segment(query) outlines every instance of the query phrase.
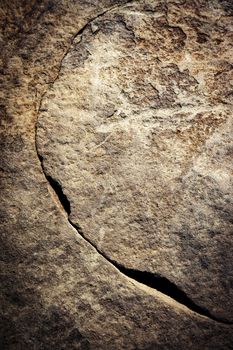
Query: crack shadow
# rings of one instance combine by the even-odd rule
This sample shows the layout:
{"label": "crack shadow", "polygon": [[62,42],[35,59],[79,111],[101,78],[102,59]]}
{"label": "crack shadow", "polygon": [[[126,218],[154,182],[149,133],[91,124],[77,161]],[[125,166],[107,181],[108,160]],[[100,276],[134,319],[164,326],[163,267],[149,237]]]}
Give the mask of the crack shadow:
{"label": "crack shadow", "polygon": [[56,180],[49,175],[46,174],[43,163],[43,158],[38,152],[38,157],[39,157],[44,174],[48,182],[55,192],[64,210],[67,214],[68,220],[71,225],[83,239],[91,245],[99,254],[119,271],[124,275],[136,281],[162,293],[168,296],[177,302],[185,306],[190,310],[202,316],[204,316],[214,321],[227,325],[232,325],[232,322],[228,321],[228,320],[216,317],[210,313],[207,309],[198,305],[183,291],[175,284],[169,280],[165,277],[155,273],[128,268],[120,264],[108,257],[105,253],[101,251],[93,244],[91,240],[87,238],[83,232],[82,228],[78,225],[73,223],[69,217],[71,211],[71,207],[70,202],[68,198],[64,193],[61,184]]}
{"label": "crack shadow", "polygon": [[[187,294],[183,291],[175,284],[166,278],[158,274],[140,270],[128,268],[120,264],[108,257],[105,253],[101,251],[93,244],[91,240],[86,237],[82,229],[78,224],[74,224],[69,217],[71,213],[71,206],[68,198],[63,191],[62,186],[59,182],[50,175],[48,175],[44,167],[44,159],[40,154],[37,146],[37,142],[35,142],[36,151],[41,164],[44,175],[48,182],[55,192],[63,208],[67,215],[68,222],[84,240],[88,243],[110,264],[118,270],[121,274],[162,293],[168,296],[180,304],[185,306],[185,307],[201,316],[205,316],[211,320],[227,325],[232,325],[233,323],[225,319],[219,318],[211,314],[209,310],[196,304],[193,300],[189,298]],[[87,27],[92,21],[115,8],[112,7],[97,16],[88,22],[86,24],[73,38],[73,40],[77,37],[75,36],[82,34]],[[57,76],[52,83],[56,81],[59,76],[60,71],[62,67],[62,62],[69,50],[68,48],[62,59],[59,67]],[[44,95],[43,93],[40,101],[39,110]],[[37,134],[37,122],[36,127],[35,134]],[[130,0],[125,3],[133,2]]]}

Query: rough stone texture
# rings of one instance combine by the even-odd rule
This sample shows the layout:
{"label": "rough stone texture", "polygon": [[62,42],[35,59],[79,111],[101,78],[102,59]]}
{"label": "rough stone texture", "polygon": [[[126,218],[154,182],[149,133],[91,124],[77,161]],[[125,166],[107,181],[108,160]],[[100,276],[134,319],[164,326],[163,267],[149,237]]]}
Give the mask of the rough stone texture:
{"label": "rough stone texture", "polygon": [[[172,1],[134,2],[105,0],[99,1],[30,1],[2,0],[0,9],[1,41],[1,198],[1,328],[1,349],[48,349],[232,349],[232,325],[216,322],[197,314],[163,294],[125,276],[104,258],[70,225],[58,199],[44,175],[36,150],[44,157],[43,164],[46,174],[59,181],[71,204],[70,220],[82,227],[85,236],[105,255],[127,267],[159,273],[168,278],[187,293],[193,300],[219,318],[232,321],[230,230],[230,97],[231,40],[232,6],[231,1]],[[38,110],[37,139],[37,150],[35,143],[35,132]]]}
{"label": "rough stone texture", "polygon": [[59,76],[42,100],[38,123],[38,141],[39,153],[43,156],[46,172],[61,184],[64,192],[71,202],[71,221],[80,225],[86,237],[107,256],[127,267],[161,274],[180,286],[195,302],[211,311],[215,316],[232,321],[232,287],[233,281],[231,232],[232,228],[232,171],[231,156],[232,114],[231,110],[232,92],[232,66],[230,60],[233,55],[231,48],[230,21],[223,20],[214,8],[207,6],[200,8],[196,14],[193,8],[179,7],[172,2],[140,1],[111,11],[90,23],[81,36],[77,37],[63,61]]}

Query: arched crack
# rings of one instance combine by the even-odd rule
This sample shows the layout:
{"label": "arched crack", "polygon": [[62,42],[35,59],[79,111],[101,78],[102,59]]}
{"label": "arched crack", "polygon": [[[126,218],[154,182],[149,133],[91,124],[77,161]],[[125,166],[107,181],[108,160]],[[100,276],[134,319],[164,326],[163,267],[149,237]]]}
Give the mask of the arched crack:
{"label": "arched crack", "polygon": [[180,304],[186,306],[190,310],[202,316],[204,316],[214,321],[228,325],[233,323],[229,321],[221,318],[216,317],[210,313],[207,309],[198,305],[183,291],[174,283],[165,277],[160,275],[160,274],[128,268],[119,263],[112,259],[103,252],[98,249],[85,235],[81,227],[73,222],[69,217],[71,210],[70,201],[64,193],[61,184],[56,180],[46,173],[43,163],[43,158],[38,152],[38,154],[45,177],[56,194],[65,212],[67,213],[67,217],[70,224],[84,240],[94,248],[99,254],[119,271],[124,275],[136,281],[160,292],[171,298]]}
{"label": "arched crack", "polygon": [[[46,172],[43,162],[43,158],[40,154],[36,142],[35,144],[38,157],[39,158],[44,175],[50,185],[56,194],[60,203],[67,215],[68,222],[84,240],[94,248],[97,253],[101,255],[104,259],[126,277],[134,280],[155,290],[160,292],[176,301],[178,303],[186,307],[190,310],[201,316],[204,316],[214,321],[227,325],[232,325],[233,323],[225,319],[212,315],[209,310],[196,304],[191,298],[174,283],[165,277],[155,273],[128,268],[112,259],[94,245],[92,241],[87,238],[80,226],[72,222],[70,218],[71,208],[70,201],[64,193],[61,185],[59,182]],[[70,46],[78,35],[81,35],[88,25],[96,19],[119,6],[113,6],[98,15],[86,23],[73,38]],[[56,76],[52,82],[49,83],[53,84],[58,79],[60,71],[62,67],[62,63],[69,51],[70,47],[69,47],[65,53],[62,59]],[[38,112],[39,112],[42,100],[46,92],[41,97]],[[130,0],[124,2],[127,4],[134,1]],[[36,124],[35,132],[37,135],[37,122]]]}

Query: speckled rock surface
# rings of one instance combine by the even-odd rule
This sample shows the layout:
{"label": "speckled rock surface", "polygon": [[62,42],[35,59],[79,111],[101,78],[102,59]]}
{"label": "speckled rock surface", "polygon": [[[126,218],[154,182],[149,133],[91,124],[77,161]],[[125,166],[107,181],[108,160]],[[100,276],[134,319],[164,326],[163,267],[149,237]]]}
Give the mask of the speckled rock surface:
{"label": "speckled rock surface", "polygon": [[[0,344],[2,350],[99,349],[154,349],[232,349],[232,259],[230,236],[230,212],[231,198],[230,171],[231,93],[230,89],[232,1],[128,1],[113,0],[91,1],[10,1],[3,0],[0,5],[1,85],[1,208],[0,305],[1,311]],[[196,304],[208,309],[217,321],[194,312],[184,305],[120,272],[107,258],[129,268],[161,274],[185,292]],[[48,180],[48,176],[59,182],[70,203],[71,211],[69,218]],[[70,223],[81,226],[85,239]]]}
{"label": "speckled rock surface", "polygon": [[172,2],[140,1],[112,11],[92,22],[74,42],[62,63],[59,76],[42,100],[38,123],[38,147],[47,173],[59,182],[71,203],[71,220],[82,227],[84,234],[102,251],[112,259],[128,267],[158,273],[167,277],[185,290],[191,298],[217,316],[232,320],[232,255],[232,161],[231,157],[232,113],[232,76],[230,21],[223,24],[219,13],[210,7],[200,8],[197,14],[191,8],[179,7]]}

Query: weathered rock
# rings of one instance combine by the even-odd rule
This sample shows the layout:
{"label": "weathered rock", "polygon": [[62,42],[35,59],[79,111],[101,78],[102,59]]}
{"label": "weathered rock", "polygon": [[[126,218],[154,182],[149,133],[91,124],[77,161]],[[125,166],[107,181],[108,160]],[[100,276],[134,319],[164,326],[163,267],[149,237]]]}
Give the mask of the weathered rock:
{"label": "weathered rock", "polygon": [[[1,349],[47,350],[54,349],[232,349],[232,325],[221,323],[221,319],[231,320],[230,312],[224,303],[230,305],[230,271],[226,273],[231,249],[228,240],[228,205],[225,193],[229,192],[227,180],[230,153],[227,149],[230,96],[228,92],[230,57],[227,50],[230,43],[230,15],[232,7],[230,2],[217,1],[213,3],[186,1],[140,3],[136,1],[124,8],[124,1],[31,1],[2,0],[1,5],[1,151],[1,251],[0,261]],[[208,309],[220,322],[214,321],[193,311],[171,298],[128,277],[114,267],[114,260],[127,267],[160,273],[186,292],[195,302]],[[44,176],[35,145],[35,126],[40,105],[37,143],[46,175],[59,195],[59,188],[51,181],[58,180],[70,202],[71,209],[70,222],[82,225],[83,233],[71,225],[59,199]],[[205,290],[202,283],[207,274],[198,266],[201,256],[209,274]],[[150,207],[145,200],[146,193],[151,203],[151,216],[146,219],[146,211]],[[93,218],[87,216],[89,205],[96,209]],[[101,86],[96,90],[97,77],[98,69],[101,74]],[[110,209],[118,213],[113,221],[109,222]],[[197,221],[201,229],[198,233],[189,231],[192,224],[196,229]],[[211,226],[212,245],[207,238],[206,231]],[[182,227],[176,235],[173,227],[180,221]],[[113,262],[109,262],[91,245],[93,244]],[[149,227],[147,220],[157,227],[158,235]],[[112,237],[107,228],[112,225],[117,228]],[[197,205],[202,216],[200,221],[195,218]],[[182,55],[189,50],[192,63]],[[104,183],[107,192],[104,198],[100,186]],[[161,213],[171,213],[165,223]],[[196,203],[193,209],[193,219],[190,213],[192,201]],[[77,32],[79,34],[68,52],[69,47]],[[114,170],[110,181],[109,163]],[[126,222],[119,229],[121,216]],[[90,80],[96,96],[90,92]],[[197,26],[199,43],[195,43]],[[99,234],[100,224],[106,232]],[[138,60],[135,67],[129,62],[134,62],[136,56]],[[123,205],[118,203],[121,195],[124,200]],[[121,105],[118,96],[125,96]],[[157,55],[153,46],[158,42]],[[163,169],[163,181],[158,179]],[[214,306],[211,298],[220,302]],[[160,192],[153,184],[160,184]],[[138,173],[145,177],[144,184]],[[173,152],[177,149],[177,162]],[[93,243],[83,239],[81,233]],[[150,73],[146,68],[155,67]],[[91,161],[94,168],[90,175]],[[203,199],[197,195],[203,191]],[[169,79],[174,82],[170,89]],[[113,185],[118,186],[117,195]],[[100,144],[97,149],[88,149]],[[148,164],[149,157],[154,164]],[[129,212],[130,205],[135,212]],[[197,74],[202,80],[201,87]]]}
{"label": "weathered rock", "polygon": [[71,204],[70,221],[81,226],[84,234],[104,255],[128,268],[152,272],[166,277],[185,291],[197,304],[207,309],[216,317],[232,321],[232,244],[231,240],[232,224],[232,191],[231,136],[232,132],[231,89],[230,36],[227,22],[223,26],[216,16],[216,10],[210,7],[201,8],[198,15],[171,2],[164,6],[164,2],[141,1],[110,12],[89,24],[81,36],[77,37],[63,61],[59,76],[42,100],[38,123],[38,138],[39,152],[43,158],[46,172],[60,183]]}

